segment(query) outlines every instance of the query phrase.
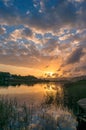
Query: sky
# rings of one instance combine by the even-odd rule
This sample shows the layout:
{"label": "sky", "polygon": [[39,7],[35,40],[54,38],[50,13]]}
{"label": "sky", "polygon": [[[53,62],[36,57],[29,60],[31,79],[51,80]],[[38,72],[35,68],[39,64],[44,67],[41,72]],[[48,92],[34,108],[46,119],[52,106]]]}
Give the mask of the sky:
{"label": "sky", "polygon": [[14,74],[29,75],[41,76],[64,77],[68,77],[85,75],[86,73],[86,0],[0,0],[0,71],[9,72]]}

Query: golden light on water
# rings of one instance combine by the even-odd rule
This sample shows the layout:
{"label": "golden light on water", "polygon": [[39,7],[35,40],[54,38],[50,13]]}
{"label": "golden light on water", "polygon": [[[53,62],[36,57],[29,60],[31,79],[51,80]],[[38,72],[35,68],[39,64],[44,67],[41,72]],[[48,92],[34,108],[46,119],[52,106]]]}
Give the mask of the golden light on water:
{"label": "golden light on water", "polygon": [[61,86],[57,86],[57,92],[60,94],[58,95],[63,95],[63,88]]}
{"label": "golden light on water", "polygon": [[57,84],[57,85],[52,83],[51,84],[47,84],[45,88],[47,92],[52,92],[53,94],[57,94],[56,93],[61,97],[63,97],[64,93],[63,92],[63,87],[62,86]]}
{"label": "golden light on water", "polygon": [[44,84],[36,84],[33,86],[23,85],[17,86],[13,87],[15,86],[9,86],[8,88],[4,87],[6,88],[1,87],[0,90],[0,95],[8,96],[9,97],[14,98],[16,96],[17,99],[20,103],[25,101],[25,102],[29,103],[27,102],[31,102],[31,103],[35,101],[36,104],[40,103],[43,99],[48,96],[49,97],[54,97],[52,98],[57,100],[56,101],[60,99],[62,102],[64,97],[63,87],[59,84],[56,83],[55,85],[52,81],[52,83]]}
{"label": "golden light on water", "polygon": [[46,91],[45,96],[44,98],[46,103],[48,104],[52,104],[52,103],[60,105],[63,103],[64,99],[64,92],[63,88],[61,84],[59,84],[55,83],[57,84],[52,83],[46,84],[45,87],[45,93]]}

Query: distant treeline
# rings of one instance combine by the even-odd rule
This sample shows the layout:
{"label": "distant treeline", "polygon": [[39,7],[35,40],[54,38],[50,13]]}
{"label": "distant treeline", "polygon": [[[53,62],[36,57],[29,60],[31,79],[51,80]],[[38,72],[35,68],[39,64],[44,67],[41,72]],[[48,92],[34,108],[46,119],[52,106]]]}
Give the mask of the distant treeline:
{"label": "distant treeline", "polygon": [[36,77],[31,75],[25,76],[18,75],[14,74],[10,74],[9,72],[0,72],[0,80],[4,80],[13,79],[26,79],[33,80],[37,80],[37,78]]}
{"label": "distant treeline", "polygon": [[48,80],[40,79],[32,75],[24,76],[13,74],[8,73],[10,72],[0,72],[0,85],[7,84],[20,84],[24,83],[29,84],[41,82],[48,82]]}
{"label": "distant treeline", "polygon": [[26,76],[17,75],[13,74],[11,74],[8,72],[0,72],[0,85],[3,85],[1,86],[6,85],[14,85],[14,86],[18,84],[24,84],[22,83],[30,84],[35,83],[39,81],[39,79],[34,76],[30,75]]}

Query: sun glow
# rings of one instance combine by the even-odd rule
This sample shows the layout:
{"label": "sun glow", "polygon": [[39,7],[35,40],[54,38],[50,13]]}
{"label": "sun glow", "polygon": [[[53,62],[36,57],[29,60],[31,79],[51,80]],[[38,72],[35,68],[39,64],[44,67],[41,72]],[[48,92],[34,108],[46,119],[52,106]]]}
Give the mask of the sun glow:
{"label": "sun glow", "polygon": [[54,77],[54,72],[46,72],[45,75],[45,77]]}
{"label": "sun glow", "polygon": [[47,73],[51,76],[53,76],[53,72],[49,72]]}

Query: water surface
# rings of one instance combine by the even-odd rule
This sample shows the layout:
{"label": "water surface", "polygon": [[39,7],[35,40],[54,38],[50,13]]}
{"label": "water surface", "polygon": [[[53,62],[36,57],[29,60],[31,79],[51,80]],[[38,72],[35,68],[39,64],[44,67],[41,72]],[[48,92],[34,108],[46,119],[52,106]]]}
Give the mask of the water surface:
{"label": "water surface", "polygon": [[[58,120],[61,130],[75,130],[77,125],[75,119],[71,113],[72,111],[75,115],[76,115],[78,111],[77,106],[77,101],[81,99],[82,98],[86,98],[86,88],[85,84],[81,83],[78,83],[65,85],[61,83],[57,83],[53,82],[54,83],[45,83],[28,85],[24,84],[18,85],[6,85],[0,86],[0,96],[4,96],[4,97],[13,99],[16,98],[19,104],[23,104],[24,102],[28,105],[27,106],[32,103],[33,104],[36,106],[36,105],[44,103],[48,105],[54,104],[53,105],[57,106],[57,109],[49,107],[47,112],[50,114],[54,113],[53,114],[52,116],[57,119],[58,117]],[[35,122],[33,123],[36,123],[36,119]],[[40,112],[39,109],[38,111]],[[35,118],[34,116],[33,118]],[[65,109],[66,108],[68,109]],[[71,112],[70,111],[71,109]]]}
{"label": "water surface", "polygon": [[19,104],[20,103],[26,102],[27,104],[32,103],[36,104],[40,103],[45,100],[46,100],[46,103],[56,103],[57,105],[61,105],[60,104],[65,107],[67,107],[75,112],[77,111],[77,101],[82,98],[86,98],[86,89],[85,85],[81,83],[73,85],[69,84],[67,87],[65,84],[65,86],[61,83],[40,83],[42,84],[26,85],[27,84],[16,85],[0,86],[0,95],[3,96],[3,95],[6,96],[13,98],[17,97],[16,98],[18,102],[19,100]]}

